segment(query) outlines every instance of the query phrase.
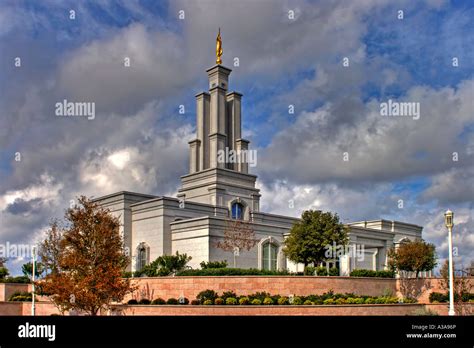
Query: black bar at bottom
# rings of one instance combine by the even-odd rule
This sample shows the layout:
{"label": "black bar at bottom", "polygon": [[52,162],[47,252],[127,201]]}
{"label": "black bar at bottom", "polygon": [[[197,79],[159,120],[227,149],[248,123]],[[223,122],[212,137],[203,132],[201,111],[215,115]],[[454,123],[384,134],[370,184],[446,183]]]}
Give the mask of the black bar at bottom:
{"label": "black bar at bottom", "polygon": [[[342,345],[376,345],[380,347],[403,344],[436,346],[441,345],[474,347],[474,317],[418,317],[414,316],[396,317],[337,317],[317,316],[297,317],[293,316],[251,317],[230,316],[226,317],[150,317],[139,316],[117,317],[66,317],[32,317],[23,316],[19,317],[0,317],[0,348],[37,346],[108,345],[130,345],[134,347],[150,344],[163,346],[165,344],[193,346],[206,345],[275,345],[292,347],[311,344],[311,346],[324,343],[335,346]],[[45,337],[18,337],[41,335]],[[54,325],[54,340],[52,326],[43,325]]]}

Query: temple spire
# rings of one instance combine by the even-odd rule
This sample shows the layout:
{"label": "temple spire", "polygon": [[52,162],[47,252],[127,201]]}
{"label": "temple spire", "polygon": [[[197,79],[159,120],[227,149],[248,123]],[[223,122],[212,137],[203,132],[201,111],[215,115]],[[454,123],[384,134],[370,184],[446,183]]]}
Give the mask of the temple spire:
{"label": "temple spire", "polygon": [[223,52],[222,45],[222,41],[220,33],[220,29],[219,27],[218,35],[216,39],[216,64],[222,64],[221,55],[222,57]]}

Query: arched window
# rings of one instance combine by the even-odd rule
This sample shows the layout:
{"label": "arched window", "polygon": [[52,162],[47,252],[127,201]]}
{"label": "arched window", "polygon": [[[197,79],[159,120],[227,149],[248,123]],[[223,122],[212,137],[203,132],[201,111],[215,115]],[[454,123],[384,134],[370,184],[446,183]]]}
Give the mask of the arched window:
{"label": "arched window", "polygon": [[244,207],[241,203],[236,202],[232,204],[231,209],[232,219],[236,219],[241,220],[243,219]]}
{"label": "arched window", "polygon": [[141,270],[146,266],[148,257],[148,251],[146,246],[143,242],[142,244],[140,244],[138,248],[137,263],[137,270]]}
{"label": "arched window", "polygon": [[269,241],[265,243],[264,243],[262,247],[262,269],[267,270],[277,270],[277,268],[278,246]]}

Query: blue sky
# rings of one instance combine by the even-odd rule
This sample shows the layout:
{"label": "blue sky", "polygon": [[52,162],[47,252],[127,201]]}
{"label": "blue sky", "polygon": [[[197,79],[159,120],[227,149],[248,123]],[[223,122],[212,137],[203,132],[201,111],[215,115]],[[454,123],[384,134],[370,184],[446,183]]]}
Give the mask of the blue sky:
{"label": "blue sky", "polygon": [[[244,133],[260,156],[254,173],[259,175],[263,210],[297,216],[305,209],[312,208],[335,211],[346,221],[382,218],[411,222],[424,226],[424,237],[437,245],[441,260],[448,251],[442,225],[442,213],[448,208],[455,211],[458,223],[455,244],[460,247],[458,262],[468,264],[473,258],[474,130],[474,7],[472,1],[351,1],[172,1],[101,1],[0,1],[0,108],[0,243],[32,243],[41,239],[50,218],[61,216],[69,201],[79,194],[98,196],[122,190],[174,195],[179,185],[179,176],[187,172],[187,142],[193,137],[195,117],[194,95],[207,87],[206,69],[213,64],[216,30],[221,27],[224,51],[223,64],[233,69],[229,85],[243,94]],[[96,102],[98,115],[94,121],[57,119],[52,112],[54,103],[63,99]],[[386,100],[420,102],[421,120],[380,117],[379,105]],[[118,169],[111,157],[124,154],[135,171]],[[131,67],[125,70],[122,58],[131,57]],[[22,260],[11,260],[10,267],[17,270]],[[23,60],[20,69],[12,64],[16,56]],[[350,153],[350,162],[341,161],[344,151]],[[187,108],[184,116],[177,113],[181,103]],[[15,152],[22,153],[22,162],[14,161]],[[288,105],[295,105],[295,115],[288,114]],[[290,198],[296,200],[294,209],[287,208]],[[294,21],[287,17],[290,10],[296,11]],[[400,198],[405,202],[403,210],[396,205]],[[397,18],[399,9],[404,11],[403,21]],[[460,62],[458,68],[451,65],[454,57]],[[69,19],[70,10],[75,10],[76,19]],[[239,57],[240,66],[233,66],[234,57]],[[453,151],[459,154],[458,161],[452,161]],[[186,19],[178,19],[179,11],[184,11]],[[348,56],[349,68],[341,63]]]}

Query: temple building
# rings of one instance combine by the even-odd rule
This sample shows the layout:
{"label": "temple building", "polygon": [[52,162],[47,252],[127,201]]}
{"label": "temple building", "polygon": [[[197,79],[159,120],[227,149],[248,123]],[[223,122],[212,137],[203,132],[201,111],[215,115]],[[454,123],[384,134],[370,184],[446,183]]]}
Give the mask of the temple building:
{"label": "temple building", "polygon": [[[257,243],[251,250],[236,250],[236,266],[240,268],[285,269],[292,271],[302,271],[303,267],[288,261],[282,251],[282,242],[297,218],[260,212],[260,193],[256,186],[257,176],[250,173],[248,162],[230,162],[221,160],[223,151],[239,153],[249,151],[249,141],[242,138],[242,94],[229,89],[230,68],[217,64],[207,70],[209,89],[196,95],[196,138],[189,142],[189,173],[181,177],[181,186],[176,197],[168,197],[122,191],[94,199],[120,218],[125,245],[131,253],[132,261],[129,270],[138,270],[161,255],[185,253],[193,257],[188,265],[197,269],[202,261],[226,261],[233,266],[234,253],[215,247],[221,239],[230,219],[246,221],[255,233]],[[386,267],[388,249],[406,239],[421,238],[422,227],[407,223],[382,220],[349,223],[350,251],[327,264],[338,267],[341,275],[347,275],[355,268],[381,270]],[[218,63],[223,52],[220,45],[217,49]]]}

